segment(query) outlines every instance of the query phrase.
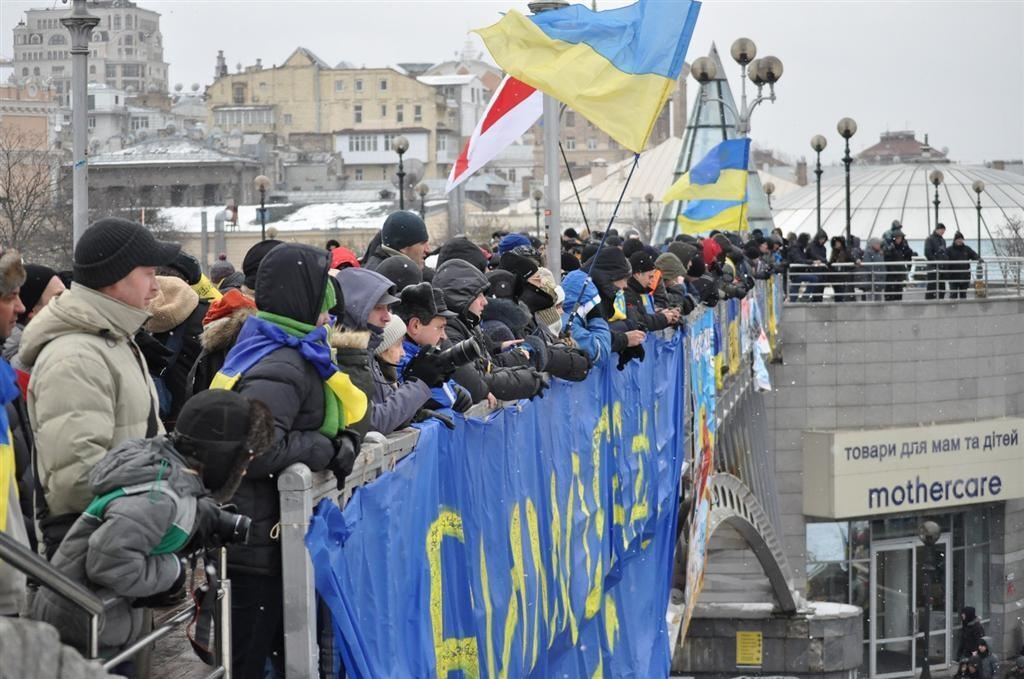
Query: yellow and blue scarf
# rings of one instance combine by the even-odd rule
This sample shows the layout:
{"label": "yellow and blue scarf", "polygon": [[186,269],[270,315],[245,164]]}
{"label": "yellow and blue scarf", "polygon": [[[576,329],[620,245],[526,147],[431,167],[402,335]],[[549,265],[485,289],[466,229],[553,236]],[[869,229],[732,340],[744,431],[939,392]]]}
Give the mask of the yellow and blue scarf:
{"label": "yellow and blue scarf", "polygon": [[0,531],[7,531],[8,504],[12,495],[10,491],[12,484],[15,492],[13,496],[17,497],[16,472],[16,463],[13,439],[7,414],[6,405],[14,400],[20,394],[15,371],[6,360],[0,360]]}
{"label": "yellow and blue scarf", "polygon": [[236,343],[228,354],[222,367],[212,381],[211,388],[233,389],[244,374],[265,357],[279,348],[288,347],[296,349],[304,359],[314,367],[324,382],[325,404],[325,418],[320,430],[325,436],[332,437],[348,426],[361,420],[366,416],[368,406],[367,395],[353,384],[349,376],[339,370],[333,361],[326,326],[316,327],[263,311],[247,319],[240,332]]}

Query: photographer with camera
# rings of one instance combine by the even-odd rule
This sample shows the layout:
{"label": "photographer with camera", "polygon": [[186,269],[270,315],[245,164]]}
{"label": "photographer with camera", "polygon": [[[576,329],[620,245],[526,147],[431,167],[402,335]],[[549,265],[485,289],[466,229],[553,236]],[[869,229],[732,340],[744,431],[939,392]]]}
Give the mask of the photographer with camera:
{"label": "photographer with camera", "polygon": [[474,403],[469,391],[450,378],[456,368],[480,358],[480,349],[474,340],[467,340],[446,350],[439,349],[446,336],[445,330],[449,320],[457,316],[446,307],[443,294],[428,283],[421,283],[404,288],[400,294],[400,301],[393,310],[406,324],[406,332],[403,343],[404,355],[398,366],[399,382],[417,378],[431,387],[432,397],[426,402],[425,407],[432,410],[449,408],[461,413],[469,409]]}
{"label": "photographer with camera", "polygon": [[[89,472],[89,489],[95,498],[74,523],[52,558],[52,566],[104,599],[116,597],[100,620],[100,654],[107,658],[134,642],[143,632],[143,608],[168,605],[177,601],[187,577],[183,558],[198,549],[246,540],[248,519],[221,509],[218,504],[233,495],[253,458],[263,454],[273,442],[273,418],[265,405],[226,390],[207,390],[184,405],[173,432],[152,438],[129,440],[107,453]],[[89,620],[83,611],[55,591],[41,587],[32,602],[30,617],[56,626],[63,641],[85,652]],[[134,668],[122,666],[114,671],[131,674]]]}

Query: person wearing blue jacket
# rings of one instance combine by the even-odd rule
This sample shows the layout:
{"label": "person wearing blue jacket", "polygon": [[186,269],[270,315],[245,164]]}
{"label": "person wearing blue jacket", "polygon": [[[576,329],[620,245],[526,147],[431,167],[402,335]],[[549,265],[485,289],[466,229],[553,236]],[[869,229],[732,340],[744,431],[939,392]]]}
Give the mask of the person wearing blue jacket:
{"label": "person wearing blue jacket", "polygon": [[577,347],[585,352],[595,365],[606,362],[612,351],[611,331],[607,321],[602,316],[600,295],[596,286],[587,273],[581,270],[576,270],[569,273],[562,282],[565,298],[562,317],[563,333],[567,333]]}

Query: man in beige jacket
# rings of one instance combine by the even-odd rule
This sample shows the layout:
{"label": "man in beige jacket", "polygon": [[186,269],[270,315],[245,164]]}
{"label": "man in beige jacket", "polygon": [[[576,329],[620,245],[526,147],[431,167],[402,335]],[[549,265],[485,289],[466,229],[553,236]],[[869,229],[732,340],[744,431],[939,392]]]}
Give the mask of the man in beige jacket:
{"label": "man in beige jacket", "polygon": [[39,519],[48,558],[55,552],[67,530],[92,499],[88,481],[89,471],[109,450],[126,440],[151,437],[164,432],[159,420],[156,392],[144,359],[133,338],[149,317],[146,306],[159,293],[155,268],[171,263],[181,246],[157,241],[144,226],[122,219],[104,218],[91,225],[75,248],[72,287],[44,308],[24,330],[19,357],[32,373],[28,389],[28,407],[37,449],[37,468],[47,507]]}

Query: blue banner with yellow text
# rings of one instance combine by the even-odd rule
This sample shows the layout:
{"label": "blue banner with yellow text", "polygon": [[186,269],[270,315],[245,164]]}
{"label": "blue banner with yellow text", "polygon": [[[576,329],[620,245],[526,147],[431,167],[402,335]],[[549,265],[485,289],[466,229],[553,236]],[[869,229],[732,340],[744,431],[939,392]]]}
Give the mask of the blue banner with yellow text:
{"label": "blue banner with yellow text", "polygon": [[414,452],[378,480],[358,490],[343,511],[329,501],[317,507],[307,538],[318,590],[332,612],[337,640],[350,677],[464,677],[655,677],[668,675],[671,657],[665,625],[675,546],[680,474],[684,455],[682,334],[670,340],[648,339],[646,361],[630,363],[624,371],[598,366],[583,383],[555,382],[543,398],[498,410],[485,420],[461,419],[454,431],[426,422]]}

